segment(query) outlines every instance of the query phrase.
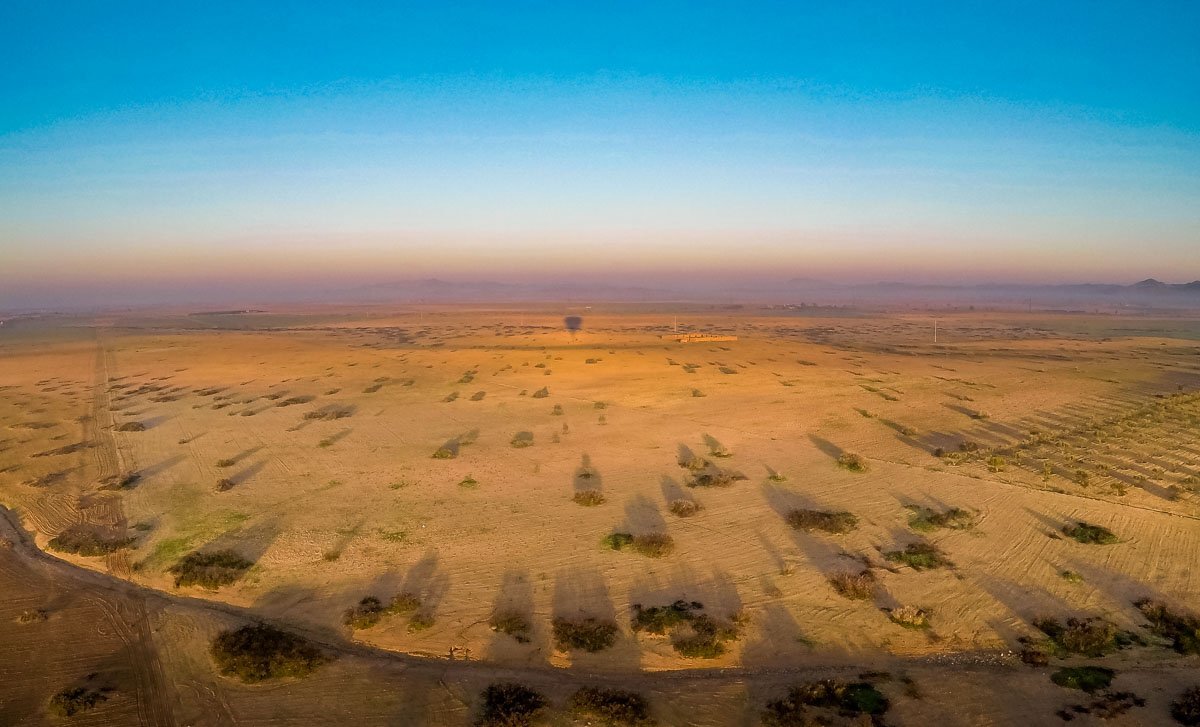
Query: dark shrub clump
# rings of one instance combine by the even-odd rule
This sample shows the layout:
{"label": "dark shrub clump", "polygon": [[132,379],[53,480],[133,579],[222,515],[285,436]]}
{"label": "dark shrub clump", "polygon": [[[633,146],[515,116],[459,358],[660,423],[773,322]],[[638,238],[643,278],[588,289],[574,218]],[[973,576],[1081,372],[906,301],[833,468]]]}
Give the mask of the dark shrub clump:
{"label": "dark shrub clump", "polygon": [[1157,636],[1168,639],[1172,642],[1172,649],[1181,654],[1200,654],[1200,619],[1193,615],[1174,613],[1164,604],[1148,599],[1141,599],[1134,604],[1149,622],[1151,632]]}
{"label": "dark shrub clump", "polygon": [[902,550],[884,552],[884,558],[891,562],[903,563],[918,571],[938,568],[949,567],[953,565],[935,545],[922,541],[909,544]]}
{"label": "dark shrub clump", "polygon": [[577,650],[596,652],[609,648],[615,643],[618,631],[616,624],[611,622],[589,617],[575,620],[559,617],[552,622],[554,640],[559,649],[564,651]]}
{"label": "dark shrub clump", "polygon": [[974,514],[966,510],[955,507],[942,512],[938,512],[928,508],[918,507],[913,509],[913,513],[909,521],[909,526],[914,530],[922,532],[931,532],[942,528],[963,530],[972,528],[975,524],[976,519]]}
{"label": "dark shrub clump", "polygon": [[833,512],[805,509],[794,509],[787,513],[785,519],[792,528],[809,532],[818,531],[834,534],[843,534],[849,532],[855,528],[858,522],[857,517],[846,511]]}
{"label": "dark shrub clump", "polygon": [[99,532],[95,529],[84,525],[74,525],[60,533],[48,542],[48,547],[56,551],[86,556],[102,556],[132,546],[133,538],[108,535]]}
{"label": "dark shrub clump", "polygon": [[889,702],[874,686],[866,682],[847,683],[831,680],[822,680],[791,688],[783,699],[769,702],[761,716],[763,727],[803,727],[828,723],[820,711],[832,711],[844,717],[860,717],[877,718],[889,709]]}
{"label": "dark shrub clump", "polygon": [[519,643],[528,643],[531,639],[529,635],[532,627],[525,615],[511,611],[497,613],[489,620],[489,624],[493,631],[511,636]]}
{"label": "dark shrub clump", "polygon": [[175,583],[176,587],[198,585],[214,590],[222,586],[231,584],[240,578],[253,564],[232,550],[223,550],[205,553],[194,552],[187,555],[167,570],[176,576]]}
{"label": "dark shrub clump", "polygon": [[307,675],[329,660],[320,650],[301,637],[262,624],[244,626],[236,630],[221,632],[212,643],[210,652],[221,674],[235,677],[249,683],[284,677],[299,677]]}
{"label": "dark shrub clump", "polygon": [[843,453],[838,457],[837,462],[838,466],[849,471],[860,473],[868,470],[868,466],[866,460],[858,454],[852,453]]}
{"label": "dark shrub clump", "polygon": [[525,727],[532,724],[536,714],[547,706],[548,702],[543,695],[522,685],[514,683],[498,683],[487,686],[482,695],[483,702],[480,716],[476,723],[480,727]]}
{"label": "dark shrub clump", "polygon": [[1077,654],[1094,658],[1099,657],[1130,645],[1133,641],[1133,635],[1121,631],[1113,624],[1101,618],[1088,618],[1082,619],[1071,617],[1064,624],[1053,618],[1041,618],[1034,620],[1033,625],[1048,636],[1054,648],[1051,650],[1059,653]]}
{"label": "dark shrub clump", "polygon": [[1175,721],[1186,726],[1193,727],[1200,725],[1200,686],[1194,686],[1184,691],[1171,705],[1171,714]]}
{"label": "dark shrub clump", "polygon": [[1075,667],[1063,667],[1051,675],[1051,681],[1057,685],[1065,688],[1076,689],[1091,693],[1108,687],[1115,675],[1114,671],[1108,668],[1093,666],[1079,666]]}
{"label": "dark shrub clump", "polygon": [[1117,536],[1111,531],[1104,527],[1081,522],[1067,525],[1062,528],[1063,533],[1074,540],[1084,544],[1113,544],[1119,542]]}
{"label": "dark shrub clump", "polygon": [[614,689],[605,689],[593,687],[582,687],[572,695],[569,701],[569,707],[573,715],[580,718],[596,721],[610,727],[637,727],[654,724],[649,715],[649,707],[646,699],[636,692]]}
{"label": "dark shrub clump", "polygon": [[51,697],[49,704],[50,711],[57,716],[70,717],[93,708],[108,699],[102,690],[81,686],[72,688],[63,689]]}

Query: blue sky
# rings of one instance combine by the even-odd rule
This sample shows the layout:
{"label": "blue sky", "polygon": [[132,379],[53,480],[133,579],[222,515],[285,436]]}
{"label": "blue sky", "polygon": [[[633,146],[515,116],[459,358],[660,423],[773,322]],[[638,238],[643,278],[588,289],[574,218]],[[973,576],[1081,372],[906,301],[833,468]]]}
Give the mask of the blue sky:
{"label": "blue sky", "polygon": [[73,286],[94,278],[276,275],[291,278],[511,277],[570,269],[582,257],[624,275],[657,275],[669,269],[851,279],[1072,280],[1200,277],[1200,4],[1192,3],[536,3],[325,4],[49,3],[8,0],[0,14],[0,284]]}

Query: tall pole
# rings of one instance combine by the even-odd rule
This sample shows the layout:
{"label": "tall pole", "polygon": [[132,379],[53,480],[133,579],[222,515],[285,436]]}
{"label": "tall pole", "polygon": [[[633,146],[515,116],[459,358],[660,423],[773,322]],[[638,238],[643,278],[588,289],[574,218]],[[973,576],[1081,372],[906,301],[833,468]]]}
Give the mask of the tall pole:
{"label": "tall pole", "polygon": [[933,322],[934,324],[934,331],[933,340],[935,344],[937,343],[938,325],[938,320],[935,318]]}

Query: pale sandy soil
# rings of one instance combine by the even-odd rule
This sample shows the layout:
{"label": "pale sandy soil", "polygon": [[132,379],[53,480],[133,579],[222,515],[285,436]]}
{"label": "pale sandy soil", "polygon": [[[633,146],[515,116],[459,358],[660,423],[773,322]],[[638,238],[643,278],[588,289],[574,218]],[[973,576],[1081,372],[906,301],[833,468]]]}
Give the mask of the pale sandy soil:
{"label": "pale sandy soil", "polygon": [[[679,344],[662,340],[674,314],[639,311],[585,313],[585,329],[573,338],[555,310],[302,311],[276,318],[162,316],[22,327],[0,335],[0,503],[16,512],[39,546],[75,522],[94,523],[137,538],[135,547],[103,558],[59,557],[188,601],[145,602],[154,596],[89,596],[72,591],[63,573],[0,600],[13,613],[72,592],[46,623],[0,628],[44,631],[38,658],[0,714],[34,716],[52,691],[37,684],[111,673],[120,693],[92,715],[106,724],[157,724],[156,703],[182,724],[298,724],[334,704],[364,724],[469,723],[478,690],[497,674],[513,673],[562,700],[576,677],[636,686],[652,697],[663,724],[754,724],[762,703],[808,672],[883,667],[913,674],[926,698],[895,696],[888,721],[901,724],[1059,723],[1053,711],[1079,698],[1011,657],[1036,616],[1100,616],[1135,632],[1145,623],[1131,602],[1146,595],[1192,609],[1200,592],[1200,498],[1191,490],[1200,471],[1200,352],[1194,320],[1141,321],[1079,316],[964,314],[942,316],[937,346],[926,316],[769,317],[746,311],[684,311],[681,327],[740,335],[737,342]],[[303,682],[250,689],[216,678],[203,649],[220,625],[254,615],[301,629],[335,648],[368,645]],[[718,659],[684,659],[664,637],[632,634],[631,605],[661,605],[683,598],[720,618],[741,616],[740,635]],[[1123,673],[1118,685],[1150,700],[1114,723],[1161,724],[1172,695],[1194,678],[1198,663],[1152,643],[1107,658]],[[256,562],[245,578],[218,591],[175,587],[167,569],[188,552],[226,548]],[[343,611],[367,594],[388,599],[402,591],[419,595],[433,626],[414,633],[404,615],[352,633],[341,624]],[[550,620],[584,615],[614,620],[621,628],[615,648],[594,654],[556,650]],[[797,532],[783,518],[793,508],[850,511],[859,523],[846,535]],[[676,549],[663,559],[603,549],[599,541],[613,531],[670,535]],[[969,509],[978,521],[971,530],[912,531],[907,506]],[[677,460],[689,451],[747,477],[724,488],[691,488]],[[939,546],[955,567],[917,572],[881,555],[923,538]],[[872,599],[848,601],[828,586],[829,574],[866,568],[877,578]],[[504,608],[527,613],[533,628],[529,644],[492,632],[487,620]],[[1057,534],[1076,519],[1106,526],[1121,539],[1114,545],[1082,545]],[[930,611],[931,629],[902,629],[882,609],[905,605]],[[127,490],[101,490],[102,478],[134,471],[142,477]],[[599,488],[606,503],[584,508],[571,500],[578,487]],[[859,453],[870,469],[860,474],[836,466],[840,452]],[[668,503],[682,497],[704,507],[686,520],[671,514]],[[305,420],[305,413],[338,408],[352,413],[337,420]],[[471,665],[444,660],[452,648],[469,652]],[[533,446],[511,447],[516,432],[532,432]],[[434,452],[457,441],[457,457],[435,460]],[[431,657],[426,661],[388,661],[389,652]],[[79,442],[89,445],[71,453],[33,456]],[[142,422],[145,431],[116,431],[125,422]],[[959,453],[963,441],[978,443],[981,453]],[[7,583],[37,580],[3,571]]]}

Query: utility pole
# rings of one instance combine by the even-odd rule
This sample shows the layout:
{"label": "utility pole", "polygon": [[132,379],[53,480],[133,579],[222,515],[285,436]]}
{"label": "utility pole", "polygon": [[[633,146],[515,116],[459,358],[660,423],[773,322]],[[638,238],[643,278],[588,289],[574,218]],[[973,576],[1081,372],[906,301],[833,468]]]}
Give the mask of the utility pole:
{"label": "utility pole", "polygon": [[938,341],[938,319],[935,318],[933,322],[934,326],[933,327],[933,342],[936,344]]}
{"label": "utility pole", "polygon": [[678,332],[678,315],[674,316],[674,322],[673,331],[676,335]]}

